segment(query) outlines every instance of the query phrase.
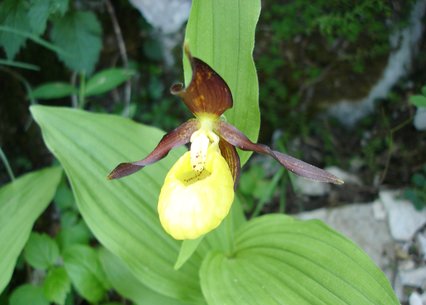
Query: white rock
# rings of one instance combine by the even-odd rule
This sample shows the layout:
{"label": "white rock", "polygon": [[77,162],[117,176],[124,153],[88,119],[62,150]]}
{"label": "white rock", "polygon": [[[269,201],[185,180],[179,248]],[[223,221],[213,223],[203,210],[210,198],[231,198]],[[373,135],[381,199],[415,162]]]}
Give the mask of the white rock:
{"label": "white rock", "polygon": [[162,46],[162,53],[166,67],[172,67],[175,63],[173,52],[174,49],[178,44],[182,42],[182,36],[179,31],[187,20],[190,14],[191,0],[130,0],[130,3],[136,8],[137,8],[144,17],[153,27],[153,33]]}
{"label": "white rock", "polygon": [[420,211],[416,210],[411,202],[400,198],[400,192],[396,191],[380,191],[379,197],[387,211],[390,230],[394,239],[401,241],[408,241],[413,237],[416,231],[426,224],[426,210]]}
{"label": "white rock", "polygon": [[375,219],[380,220],[385,220],[387,216],[387,214],[386,210],[383,205],[383,203],[379,200],[375,200],[372,205],[373,208],[373,212]]}
{"label": "white rock", "polygon": [[414,287],[418,287],[422,289],[426,289],[426,266],[424,266],[419,268],[405,271],[405,270],[400,271],[399,274],[401,279],[401,283],[405,286]]}
{"label": "white rock", "polygon": [[397,274],[394,279],[393,286],[393,288],[397,297],[400,301],[406,301],[407,297],[405,293],[404,292],[404,288],[401,282],[401,279],[399,275]]}
{"label": "white rock", "polygon": [[326,183],[323,183],[306,179],[295,175],[295,179],[294,179],[296,190],[301,193],[308,196],[323,196],[330,192],[330,185]]}
{"label": "white rock", "polygon": [[295,216],[298,218],[303,220],[318,219],[326,222],[327,217],[328,219],[329,209],[322,208],[315,210],[301,213]]}
{"label": "white rock", "polygon": [[414,292],[410,295],[409,300],[409,305],[423,305],[422,299],[420,294],[416,292]]}
{"label": "white rock", "polygon": [[410,271],[414,269],[416,265],[415,262],[409,259],[405,260],[403,260],[399,263],[398,267],[399,271]]}
{"label": "white rock", "polygon": [[423,259],[426,259],[426,235],[423,233],[419,233],[417,236],[418,245],[419,245],[421,253],[422,253]]}
{"label": "white rock", "polygon": [[335,166],[331,166],[324,169],[326,170],[344,181],[346,183],[351,184],[362,185],[362,183],[358,176],[351,174]]}
{"label": "white rock", "polygon": [[418,109],[417,107],[416,113],[414,117],[413,123],[416,129],[420,131],[422,131],[426,130],[426,107],[419,107]]}
{"label": "white rock", "polygon": [[171,34],[177,32],[182,26],[184,22],[188,19],[191,5],[191,0],[130,0],[130,3],[141,12],[144,17],[153,27],[158,29],[165,34]]}

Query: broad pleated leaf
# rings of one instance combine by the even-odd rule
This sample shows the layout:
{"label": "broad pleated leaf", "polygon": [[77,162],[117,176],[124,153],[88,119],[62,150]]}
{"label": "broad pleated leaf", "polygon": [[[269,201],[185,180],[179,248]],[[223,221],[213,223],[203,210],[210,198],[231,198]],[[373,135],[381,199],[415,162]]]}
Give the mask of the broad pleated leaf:
{"label": "broad pleated leaf", "polygon": [[61,175],[61,168],[50,168],[30,173],[19,178],[13,182],[6,185],[0,188],[0,246],[0,292],[3,290],[11,278],[18,256],[22,250],[30,234],[34,222],[45,209],[53,197]]}
{"label": "broad pleated leaf", "polygon": [[188,304],[157,293],[147,287],[137,280],[126,265],[117,257],[104,248],[99,250],[99,257],[104,270],[105,270],[107,277],[116,291],[126,298],[139,305],[157,304],[166,305],[185,305]]}
{"label": "broad pleated leaf", "polygon": [[319,221],[298,221],[283,215],[268,215],[249,222],[240,230],[236,238],[235,251],[227,256],[220,253],[210,253],[203,263],[200,273],[202,289],[209,305],[224,304],[267,305],[271,304],[293,305],[387,305],[399,304],[386,277],[365,253],[354,244]]}
{"label": "broad pleated leaf", "polygon": [[[260,12],[260,0],[231,1],[227,0],[193,0],[185,38],[193,56],[201,59],[213,68],[226,82],[231,90],[233,98],[233,108],[225,112],[228,121],[242,131],[253,141],[257,140],[260,124],[260,115],[258,103],[258,86],[257,75],[252,55],[254,46],[255,28]],[[184,57],[185,82],[187,86],[191,79],[191,68],[188,61]],[[245,163],[251,154],[247,152],[241,152],[241,164]]]}
{"label": "broad pleated leaf", "polygon": [[128,160],[134,160],[149,154],[164,134],[161,130],[137,124],[127,119],[116,116],[101,114],[92,114],[72,109],[37,106],[30,108],[36,121],[41,127],[45,142],[64,167],[74,192],[78,207],[84,219],[96,237],[106,248],[126,262],[136,277],[151,289],[174,298],[202,303],[203,299],[198,278],[198,270],[201,259],[198,255],[190,260],[178,271],[173,269],[181,244],[167,235],[160,226],[157,211],[157,202],[161,185],[168,170],[185,149],[175,149],[170,152],[169,156],[155,164],[148,166],[138,173],[119,180],[109,181],[106,176],[118,163]]}

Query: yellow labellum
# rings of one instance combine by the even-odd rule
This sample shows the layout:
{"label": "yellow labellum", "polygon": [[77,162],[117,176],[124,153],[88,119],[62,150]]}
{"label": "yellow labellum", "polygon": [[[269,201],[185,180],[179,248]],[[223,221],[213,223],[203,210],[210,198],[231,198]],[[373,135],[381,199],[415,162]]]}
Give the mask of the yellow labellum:
{"label": "yellow labellum", "polygon": [[201,172],[192,169],[190,152],[185,153],[174,165],[167,174],[159,197],[158,210],[161,223],[166,232],[174,238],[179,240],[188,239],[195,239],[203,235],[216,228],[228,214],[234,198],[234,182],[229,167],[227,163],[220,153],[217,145],[210,145],[207,152],[204,168]]}

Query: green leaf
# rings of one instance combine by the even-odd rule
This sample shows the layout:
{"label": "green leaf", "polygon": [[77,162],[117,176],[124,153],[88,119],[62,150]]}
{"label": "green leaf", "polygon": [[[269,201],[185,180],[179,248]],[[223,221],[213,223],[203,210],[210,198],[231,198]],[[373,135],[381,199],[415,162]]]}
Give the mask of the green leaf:
{"label": "green leaf", "polygon": [[27,39],[27,38],[40,45],[48,49],[64,56],[68,56],[71,55],[60,48],[59,48],[47,41],[34,34],[29,31],[24,31],[8,26],[4,26],[0,25],[0,32],[3,32],[18,36]]}
{"label": "green leaf", "polygon": [[38,35],[42,34],[45,30],[50,11],[50,4],[51,0],[32,0],[30,6],[29,5],[28,17],[31,28],[34,33]]}
{"label": "green leaf", "polygon": [[85,96],[89,96],[98,95],[110,91],[129,79],[134,75],[134,71],[127,69],[112,68],[110,69],[106,69],[96,74],[91,78],[87,81],[85,91]]}
{"label": "green leaf", "polygon": [[44,281],[43,288],[44,294],[47,299],[52,302],[56,304],[64,305],[67,295],[71,290],[71,285],[70,280],[63,266],[58,268],[54,268],[49,271]]}
{"label": "green leaf", "polygon": [[77,72],[84,72],[88,74],[91,74],[98,59],[102,45],[101,38],[102,29],[100,24],[95,15],[91,12],[83,12],[76,11],[72,12],[68,12],[64,17],[56,18],[53,22],[53,26],[51,34],[51,38],[54,44],[69,54],[58,54],[59,58],[63,61],[68,68]]}
{"label": "green leaf", "polygon": [[33,305],[49,305],[49,301],[45,297],[43,293],[43,287],[34,286],[29,284],[26,284],[19,287],[13,291],[10,297],[9,305],[26,305],[30,304]]}
{"label": "green leaf", "polygon": [[240,230],[236,239],[235,252],[227,256],[219,252],[209,254],[204,261],[200,273],[202,288],[209,305],[222,304],[260,304],[264,305],[275,304],[320,305],[330,304],[337,305],[390,305],[399,303],[385,275],[377,268],[369,257],[353,243],[319,221],[299,221],[283,215],[268,215],[249,222]]}
{"label": "green leaf", "polygon": [[138,280],[130,271],[128,267],[121,260],[106,249],[100,249],[99,256],[101,263],[114,289],[122,295],[136,304],[144,305],[145,304],[177,305],[189,304],[165,296],[157,293],[147,287],[140,282]]}
{"label": "green leaf", "polygon": [[[25,1],[21,0],[7,0],[0,4],[0,25],[9,27],[17,30],[26,31],[30,31],[30,26],[25,5]],[[6,55],[8,59],[13,59],[21,47],[24,45],[26,38],[18,35],[0,30],[0,45],[5,49]]]}
{"label": "green leaf", "polygon": [[27,262],[33,267],[37,269],[47,269],[55,264],[59,256],[59,250],[58,246],[55,241],[49,236],[45,234],[31,233],[30,237],[24,249],[24,256]]}
{"label": "green leaf", "polygon": [[77,92],[77,89],[71,85],[67,83],[57,82],[53,82],[51,83],[46,83],[35,88],[31,93],[31,94],[30,98],[39,99],[54,99],[66,97],[71,95]]}
{"label": "green leaf", "polygon": [[[252,55],[254,46],[255,28],[260,12],[260,0],[248,0],[240,1],[218,0],[212,1],[194,0],[187,26],[185,39],[188,43],[193,56],[198,57],[207,63],[224,78],[231,90],[234,102],[234,107],[225,113],[228,120],[247,135],[253,141],[257,141],[260,125],[260,115],[258,101],[258,79]],[[184,58],[185,84],[189,83],[191,76],[191,70],[188,61]],[[246,162],[251,153],[239,151],[242,163]]]}
{"label": "green leaf", "polygon": [[426,86],[423,86],[421,89],[421,91],[422,95],[426,96]]}
{"label": "green leaf", "polygon": [[57,241],[59,245],[60,249],[64,250],[69,246],[76,244],[88,244],[91,237],[91,234],[84,221],[79,221],[78,223],[72,226],[68,227],[63,227],[57,236]]}
{"label": "green leaf", "polygon": [[51,2],[51,4],[50,8],[52,13],[56,13],[57,11],[60,15],[64,15],[68,10],[69,2],[69,0],[55,0]]}
{"label": "green leaf", "polygon": [[37,106],[32,106],[31,111],[36,122],[40,125],[45,143],[63,165],[73,189],[78,208],[95,237],[110,251],[125,261],[137,278],[150,288],[173,298],[202,303],[203,299],[198,279],[198,271],[201,259],[198,255],[189,261],[178,271],[173,269],[179,249],[180,243],[165,233],[160,224],[156,206],[161,185],[168,170],[177,159],[184,152],[184,148],[172,150],[167,157],[156,164],[150,165],[137,174],[119,180],[109,181],[105,177],[117,164],[124,161],[141,159],[152,151],[164,134],[158,129],[141,125],[121,117],[103,114],[94,114],[72,109]]}
{"label": "green leaf", "polygon": [[34,222],[45,209],[53,197],[62,172],[60,168],[56,167],[38,171],[25,175],[6,185],[0,188],[0,246],[0,292],[3,290],[11,278],[16,261],[26,242],[29,237]]}
{"label": "green leaf", "polygon": [[72,192],[67,184],[66,179],[63,179],[59,185],[56,191],[56,193],[54,199],[55,203],[60,210],[63,211],[69,209],[74,209],[75,205],[75,202],[74,197]]}
{"label": "green leaf", "polygon": [[176,270],[180,269],[183,265],[193,254],[197,249],[204,237],[204,235],[194,240],[186,240],[182,241],[182,242],[178,257],[174,267],[175,271]]}
{"label": "green leaf", "polygon": [[423,174],[417,173],[413,175],[410,180],[416,186],[420,188],[426,187],[426,178]]}
{"label": "green leaf", "polygon": [[60,221],[61,229],[64,228],[68,228],[72,227],[77,224],[77,223],[79,219],[79,214],[75,211],[71,211],[67,210],[69,211],[61,212],[60,217]]}
{"label": "green leaf", "polygon": [[85,299],[93,303],[96,303],[102,300],[109,286],[102,268],[101,267],[96,251],[91,247],[83,245],[74,245],[67,248],[64,252],[63,256],[65,269],[66,269],[67,273],[76,289]]}
{"label": "green leaf", "polygon": [[411,95],[409,99],[410,103],[418,107],[426,107],[426,96],[420,95]]}

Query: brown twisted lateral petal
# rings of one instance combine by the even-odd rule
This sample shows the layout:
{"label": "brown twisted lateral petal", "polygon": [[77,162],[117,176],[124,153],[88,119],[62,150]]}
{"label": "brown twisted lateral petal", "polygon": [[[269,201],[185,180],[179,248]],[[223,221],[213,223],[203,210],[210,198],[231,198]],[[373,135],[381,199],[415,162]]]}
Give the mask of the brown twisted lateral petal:
{"label": "brown twisted lateral petal", "polygon": [[121,163],[108,175],[108,179],[115,179],[124,177],[132,174],[139,170],[148,165],[156,162],[161,159],[165,157],[172,148],[186,144],[190,141],[191,136],[198,128],[198,121],[195,119],[190,119],[190,120],[182,124],[178,127],[165,135],[161,140],[154,150],[145,158],[139,161],[133,162]]}
{"label": "brown twisted lateral petal", "polygon": [[202,113],[209,113],[219,116],[233,106],[232,94],[228,86],[221,76],[214,71],[210,66],[198,58],[192,57],[187,47],[185,48],[185,52],[191,64],[192,72],[192,78],[188,87],[185,89],[182,83],[174,84],[170,89],[172,94],[181,97],[184,102],[191,112],[196,115]]}
{"label": "brown twisted lateral petal", "polygon": [[234,182],[234,188],[235,188],[238,182],[240,174],[240,170],[241,168],[239,156],[234,146],[225,141],[226,140],[221,139],[219,142],[219,147],[222,155],[226,161],[227,162],[232,174]]}
{"label": "brown twisted lateral petal", "polygon": [[262,144],[257,144],[250,141],[243,133],[233,126],[225,122],[222,121],[217,124],[217,131],[224,140],[229,143],[243,150],[256,152],[269,155],[278,161],[283,167],[300,176],[317,181],[338,184],[343,184],[343,181],[330,173],[305,162],[290,156],[277,151],[273,151],[270,147]]}

